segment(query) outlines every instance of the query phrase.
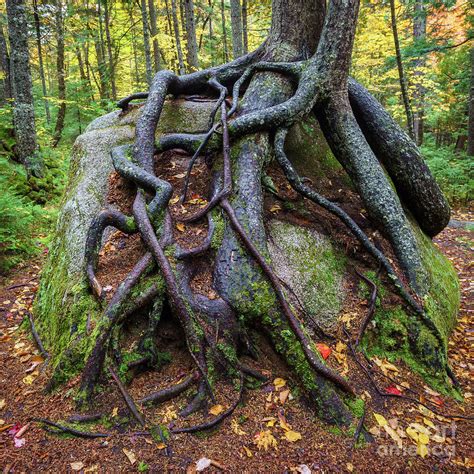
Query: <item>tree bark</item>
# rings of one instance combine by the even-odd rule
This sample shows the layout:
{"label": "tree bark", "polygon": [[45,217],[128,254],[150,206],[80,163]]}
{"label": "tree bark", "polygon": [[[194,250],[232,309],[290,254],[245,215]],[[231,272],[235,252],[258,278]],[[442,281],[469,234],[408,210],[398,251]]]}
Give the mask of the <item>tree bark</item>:
{"label": "tree bark", "polygon": [[406,124],[409,135],[413,138],[414,137],[413,124],[413,116],[410,103],[406,78],[404,71],[400,48],[397,24],[395,5],[395,0],[390,0],[391,21],[391,25],[394,41],[399,80],[402,97],[406,118]]}
{"label": "tree bark", "polygon": [[[415,72],[414,73],[416,83],[415,85],[414,100],[413,123],[413,130],[416,144],[419,146],[423,143],[424,127],[424,105],[425,89],[422,83],[424,75],[423,69],[426,64],[425,58],[422,54],[414,63]],[[413,31],[414,43],[425,42],[426,36],[427,14],[424,2],[426,0],[415,0],[414,10]]]}
{"label": "tree bark", "polygon": [[26,6],[24,0],[6,0],[10,49],[10,69],[14,101],[13,112],[14,129],[16,142],[15,151],[19,160],[25,167],[28,174],[40,178],[43,174],[43,162],[39,153],[35,125],[35,118],[28,46],[28,29],[26,13]]}
{"label": "tree bark", "polygon": [[221,0],[221,22],[223,41],[223,60],[226,64],[229,60],[228,48],[227,37],[226,21],[225,8],[225,4],[224,0]]}
{"label": "tree bark", "polygon": [[12,99],[12,92],[10,70],[10,60],[8,52],[7,45],[5,37],[2,26],[0,26],[0,69],[2,73],[2,77],[0,85],[0,105],[5,105],[8,101],[8,99]]}
{"label": "tree bark", "polygon": [[470,51],[471,65],[470,87],[469,92],[469,106],[468,129],[467,155],[474,156],[474,47],[472,47]]}
{"label": "tree bark", "polygon": [[235,59],[239,57],[243,54],[242,37],[242,18],[240,0],[230,0],[231,18],[232,44],[233,58]]}
{"label": "tree bark", "polygon": [[183,58],[183,54],[181,44],[178,16],[176,0],[171,0],[171,12],[175,41],[178,59],[178,66],[179,74],[185,74],[185,68]]}
{"label": "tree bark", "polygon": [[146,71],[146,80],[149,86],[150,85],[153,77],[150,44],[149,35],[148,16],[147,9],[146,0],[141,0],[141,12],[142,20],[143,38],[145,59]]}
{"label": "tree bark", "polygon": [[99,92],[101,99],[107,99],[110,97],[108,84],[107,77],[107,68],[105,56],[105,52],[103,34],[102,15],[101,0],[97,1],[98,21],[98,35],[96,32],[95,35],[94,45],[96,52],[96,57],[98,70],[99,80],[98,86]]}
{"label": "tree bark", "polygon": [[115,71],[115,64],[113,52],[113,48],[110,30],[109,0],[104,0],[104,22],[106,37],[106,42],[108,55],[109,71],[109,78],[111,86],[112,98],[113,100],[117,100],[117,93]]}
{"label": "tree bark", "polygon": [[243,45],[243,54],[247,54],[248,52],[248,9],[247,0],[242,0],[242,23]]}
{"label": "tree bark", "polygon": [[46,97],[48,96],[47,92],[45,74],[44,69],[41,36],[40,19],[38,9],[38,5],[37,0],[33,0],[33,4],[34,18],[36,38],[38,57],[39,65],[39,72],[41,81],[45,111],[45,114],[48,125],[51,120],[49,102]]}
{"label": "tree bark", "polygon": [[59,106],[52,145],[56,147],[60,141],[64,127],[64,123],[66,111],[66,103],[65,60],[64,24],[63,11],[63,5],[61,0],[56,2],[55,25],[56,29],[57,51],[57,66],[58,94]]}
{"label": "tree bark", "polygon": [[159,44],[157,36],[158,32],[157,23],[157,18],[156,9],[155,5],[154,0],[148,0],[149,13],[150,19],[150,30],[152,38],[153,53],[154,67],[154,71],[155,73],[161,69],[160,50]]}
{"label": "tree bark", "polygon": [[186,28],[187,50],[187,58],[188,68],[189,72],[195,71],[199,68],[198,53],[198,49],[196,37],[196,32],[194,12],[194,5],[193,0],[184,0],[185,20]]}

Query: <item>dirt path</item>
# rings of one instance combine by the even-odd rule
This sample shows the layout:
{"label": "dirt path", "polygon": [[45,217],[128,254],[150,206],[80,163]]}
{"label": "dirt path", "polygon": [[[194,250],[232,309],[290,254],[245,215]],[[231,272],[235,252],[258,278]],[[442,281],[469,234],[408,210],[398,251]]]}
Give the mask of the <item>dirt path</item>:
{"label": "dirt path", "polygon": [[[264,345],[257,368],[269,377],[269,383],[245,393],[244,400],[231,417],[212,433],[173,436],[169,444],[172,455],[168,456],[162,444],[149,437],[137,434],[138,426],[130,427],[129,413],[112,383],[99,396],[98,409],[104,416],[100,421],[78,428],[85,431],[102,431],[113,433],[112,437],[87,440],[49,433],[32,422],[20,436],[13,435],[35,416],[62,422],[74,413],[73,392],[77,379],[49,396],[42,393],[47,378],[41,371],[41,360],[27,331],[20,331],[19,326],[35,295],[41,258],[17,269],[0,287],[0,466],[4,472],[157,472],[165,470],[195,472],[197,461],[207,458],[214,462],[205,472],[342,472],[466,472],[474,467],[472,421],[445,418],[434,414],[422,406],[399,399],[379,397],[351,358],[343,340],[328,344],[333,351],[327,360],[341,371],[345,370],[366,403],[365,423],[375,440],[353,449],[353,437],[324,426],[314,416],[284,367],[270,348]],[[459,274],[462,287],[462,303],[458,325],[449,344],[450,361],[464,391],[465,403],[459,403],[436,394],[401,364],[391,366],[380,360],[378,369],[398,383],[392,383],[380,373],[377,379],[382,389],[415,397],[442,413],[472,415],[472,383],[469,379],[473,366],[472,349],[474,299],[472,277],[474,250],[474,233],[458,228],[448,228],[436,238],[436,243],[454,264]],[[135,398],[179,381],[192,364],[177,344],[172,350],[175,361],[158,372],[141,374],[133,380],[129,390]],[[144,413],[150,423],[171,423],[187,397],[183,396],[153,409],[145,409]],[[463,213],[455,218],[474,222],[474,214]],[[224,398],[223,405],[233,402]]]}

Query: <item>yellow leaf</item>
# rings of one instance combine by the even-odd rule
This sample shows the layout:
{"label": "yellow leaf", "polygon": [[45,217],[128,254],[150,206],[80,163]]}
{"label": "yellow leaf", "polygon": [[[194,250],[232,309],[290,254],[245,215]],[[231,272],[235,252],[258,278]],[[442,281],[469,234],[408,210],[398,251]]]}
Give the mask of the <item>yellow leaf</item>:
{"label": "yellow leaf", "polygon": [[431,428],[435,429],[435,427],[434,423],[430,420],[424,417],[423,420],[424,423]]}
{"label": "yellow leaf", "polygon": [[276,422],[276,418],[272,417],[266,417],[268,418],[264,418],[262,421],[266,422],[266,423],[268,427],[272,427],[274,426]]}
{"label": "yellow leaf", "polygon": [[424,433],[419,433],[418,440],[421,443],[427,445],[429,443],[430,439],[429,435],[428,435]]}
{"label": "yellow leaf", "polygon": [[252,452],[248,447],[244,446],[243,447],[243,448],[248,458],[249,456],[249,458],[253,457],[253,453]]}
{"label": "yellow leaf", "polygon": [[388,425],[384,425],[383,427],[384,429],[387,433],[397,444],[397,446],[401,449],[403,446],[403,442],[399,435],[398,434],[392,427]]}
{"label": "yellow leaf", "polygon": [[176,229],[177,227],[178,231],[183,232],[185,231],[185,226],[182,222],[176,224]]}
{"label": "yellow leaf", "polygon": [[209,409],[209,413],[216,416],[220,414],[224,411],[224,407],[221,405],[215,405]]}
{"label": "yellow leaf", "polygon": [[416,442],[418,442],[418,433],[413,427],[409,426],[410,427],[406,428],[406,432],[409,437]]}
{"label": "yellow leaf", "polygon": [[114,407],[112,411],[112,412],[111,416],[114,417],[116,417],[118,413],[118,407]]}
{"label": "yellow leaf", "polygon": [[417,454],[424,458],[426,457],[428,453],[428,449],[426,445],[420,442],[418,442],[417,447]]}
{"label": "yellow leaf", "polygon": [[0,409],[3,409],[4,408],[6,404],[5,399],[1,399],[0,402]]}
{"label": "yellow leaf", "polygon": [[183,178],[187,175],[184,173],[180,173],[173,176],[176,178]]}
{"label": "yellow leaf", "polygon": [[178,416],[176,412],[173,408],[172,406],[171,406],[167,408],[163,414],[162,412],[163,419],[163,423],[167,423],[175,419],[177,419]]}
{"label": "yellow leaf", "polygon": [[349,472],[353,472],[354,468],[355,467],[351,464],[353,463],[347,462],[346,465],[346,467]]}
{"label": "yellow leaf", "polygon": [[231,428],[234,433],[240,436],[246,435],[247,433],[241,429],[241,428],[236,419],[233,419],[231,423]]}
{"label": "yellow leaf", "polygon": [[376,413],[374,413],[374,416],[378,424],[383,427],[384,426],[388,424],[388,423],[384,416]]}
{"label": "yellow leaf", "polygon": [[35,379],[37,377],[33,374],[31,374],[23,378],[23,383],[27,385],[31,385]]}
{"label": "yellow leaf", "polygon": [[281,389],[282,388],[286,385],[286,380],[282,378],[275,378],[273,382],[274,385],[277,390]]}
{"label": "yellow leaf", "polygon": [[70,463],[71,469],[74,471],[79,471],[83,469],[84,465],[84,463],[79,461],[74,462]]}
{"label": "yellow leaf", "polygon": [[136,462],[136,458],[135,454],[131,451],[126,449],[127,448],[123,448],[122,450],[124,454],[125,454],[129,461],[132,465]]}
{"label": "yellow leaf", "polygon": [[170,199],[169,204],[173,205],[177,203],[179,200],[180,199],[179,196],[175,196],[174,198]]}
{"label": "yellow leaf", "polygon": [[302,439],[302,437],[301,433],[291,430],[290,431],[286,431],[285,434],[286,439],[291,442],[295,442]]}
{"label": "yellow leaf", "polygon": [[157,447],[158,450],[162,450],[166,448],[166,444],[162,443],[158,443],[156,447]]}
{"label": "yellow leaf", "polygon": [[269,430],[265,430],[256,434],[254,438],[254,442],[258,448],[259,450],[264,449],[266,451],[271,447],[277,449],[277,441],[270,431]]}

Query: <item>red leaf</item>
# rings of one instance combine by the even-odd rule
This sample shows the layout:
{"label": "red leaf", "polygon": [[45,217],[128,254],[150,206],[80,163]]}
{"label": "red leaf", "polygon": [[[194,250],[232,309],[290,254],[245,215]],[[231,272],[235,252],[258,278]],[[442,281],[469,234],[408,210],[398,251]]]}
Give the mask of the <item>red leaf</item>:
{"label": "red leaf", "polygon": [[316,346],[318,350],[325,361],[328,358],[332,351],[332,350],[330,347],[323,343],[317,343]]}
{"label": "red leaf", "polygon": [[393,384],[392,384],[385,389],[386,393],[392,394],[395,395],[399,396],[403,393]]}

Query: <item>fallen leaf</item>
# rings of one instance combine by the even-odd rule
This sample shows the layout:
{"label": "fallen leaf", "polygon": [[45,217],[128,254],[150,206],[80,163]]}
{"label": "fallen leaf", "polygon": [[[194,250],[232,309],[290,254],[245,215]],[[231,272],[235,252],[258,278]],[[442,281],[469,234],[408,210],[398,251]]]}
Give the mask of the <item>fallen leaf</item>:
{"label": "fallen leaf", "polygon": [[270,431],[269,430],[265,430],[256,434],[254,438],[254,442],[258,448],[259,450],[263,449],[266,451],[270,448],[272,447],[276,449],[277,449],[277,441]]}
{"label": "fallen leaf", "polygon": [[355,467],[351,464],[353,463],[347,462],[346,465],[346,467],[349,472],[353,472],[354,468]]}
{"label": "fallen leaf", "polygon": [[291,431],[291,427],[287,422],[283,414],[282,413],[278,413],[279,422],[279,426],[285,431]]}
{"label": "fallen leaf", "polygon": [[112,417],[116,417],[118,414],[118,407],[114,407],[111,414]]}
{"label": "fallen leaf", "polygon": [[185,225],[182,223],[180,222],[176,224],[176,227],[178,231],[183,232],[185,231]]}
{"label": "fallen leaf", "polygon": [[136,456],[135,455],[132,451],[128,450],[125,448],[122,449],[122,450],[124,454],[125,454],[129,461],[132,465],[135,464],[136,460]]}
{"label": "fallen leaf", "polygon": [[253,457],[253,453],[252,452],[249,448],[244,445],[243,448],[248,458],[249,458]]}
{"label": "fallen leaf", "polygon": [[391,394],[399,396],[403,393],[394,385],[396,384],[393,384],[387,387],[386,386],[385,392]]}
{"label": "fallen leaf", "polygon": [[388,425],[384,425],[383,427],[386,432],[397,444],[398,448],[402,449],[403,445],[403,442],[401,438],[398,434],[392,427]]}
{"label": "fallen leaf", "polygon": [[311,474],[312,471],[311,470],[306,464],[301,464],[295,468],[296,472],[298,472],[301,474]]}
{"label": "fallen leaf", "polygon": [[180,178],[178,179],[183,178],[187,175],[184,173],[180,173],[173,176],[176,178]]}
{"label": "fallen leaf", "polygon": [[156,447],[158,450],[162,450],[166,448],[167,447],[165,443],[158,443],[156,446]]}
{"label": "fallen leaf", "polygon": [[301,433],[291,430],[285,432],[285,437],[288,441],[293,442],[295,442],[302,439],[302,437]]}
{"label": "fallen leaf", "polygon": [[273,384],[277,390],[278,390],[282,388],[286,385],[286,380],[282,378],[275,378],[273,382]]}
{"label": "fallen leaf", "polygon": [[200,459],[195,463],[196,465],[196,471],[200,472],[211,466],[211,460],[207,458],[204,457]]}
{"label": "fallen leaf", "polygon": [[84,463],[79,461],[74,462],[70,463],[71,469],[74,471],[79,471],[83,469],[84,467]]}
{"label": "fallen leaf", "polygon": [[328,358],[332,351],[332,350],[330,347],[323,343],[317,343],[316,346],[318,350],[325,361]]}
{"label": "fallen leaf", "polygon": [[264,418],[262,421],[266,422],[267,426],[269,427],[273,427],[277,421],[275,417],[266,417],[268,418]]}
{"label": "fallen leaf", "polygon": [[413,441],[418,442],[418,432],[413,427],[409,426],[405,430],[407,434]]}
{"label": "fallen leaf", "polygon": [[179,196],[175,196],[174,198],[170,199],[169,204],[173,205],[177,203],[179,200],[180,199]]}
{"label": "fallen leaf", "polygon": [[275,213],[279,212],[281,210],[281,206],[277,205],[279,204],[275,204],[270,208],[270,212]]}
{"label": "fallen leaf", "polygon": [[417,445],[417,454],[423,458],[425,458],[428,454],[428,449],[426,445],[420,442],[418,442]]}
{"label": "fallen leaf", "polygon": [[0,409],[2,409],[6,406],[6,402],[5,399],[1,399],[0,402]]}
{"label": "fallen leaf", "polygon": [[382,427],[388,424],[388,423],[384,416],[376,413],[373,414],[378,424]]}
{"label": "fallen leaf", "polygon": [[171,405],[169,408],[168,406],[163,414],[162,413],[164,423],[167,423],[173,420],[178,418],[178,416],[176,412]]}
{"label": "fallen leaf", "polygon": [[281,391],[279,395],[280,402],[281,404],[285,404],[287,400],[288,399],[290,394],[290,390],[288,389]]}
{"label": "fallen leaf", "polygon": [[247,433],[241,429],[241,428],[239,424],[236,419],[232,419],[231,424],[231,428],[234,433],[240,436],[246,435]]}
{"label": "fallen leaf", "polygon": [[215,416],[219,415],[220,414],[224,411],[224,407],[223,406],[219,404],[220,405],[216,405],[212,406],[209,410],[209,413]]}
{"label": "fallen leaf", "polygon": [[23,447],[24,446],[26,442],[25,438],[20,438],[14,437],[14,446],[17,448]]}
{"label": "fallen leaf", "polygon": [[26,424],[15,434],[15,438],[16,437],[20,438],[28,429],[30,426],[30,422]]}

